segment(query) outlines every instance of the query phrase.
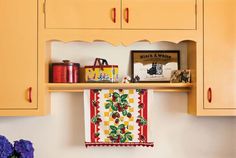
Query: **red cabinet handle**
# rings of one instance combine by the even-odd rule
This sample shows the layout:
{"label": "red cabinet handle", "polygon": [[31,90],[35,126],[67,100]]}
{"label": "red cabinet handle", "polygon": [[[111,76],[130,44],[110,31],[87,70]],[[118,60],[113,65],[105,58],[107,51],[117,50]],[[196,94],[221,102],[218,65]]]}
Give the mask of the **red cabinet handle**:
{"label": "red cabinet handle", "polygon": [[28,100],[31,104],[32,102],[32,87],[29,87],[28,92]]}
{"label": "red cabinet handle", "polygon": [[210,88],[208,88],[207,97],[209,103],[213,102],[212,101],[212,89]]}
{"label": "red cabinet handle", "polygon": [[125,11],[125,20],[128,24],[129,22],[129,8],[126,8]]}
{"label": "red cabinet handle", "polygon": [[116,8],[113,8],[113,22],[116,23]]}

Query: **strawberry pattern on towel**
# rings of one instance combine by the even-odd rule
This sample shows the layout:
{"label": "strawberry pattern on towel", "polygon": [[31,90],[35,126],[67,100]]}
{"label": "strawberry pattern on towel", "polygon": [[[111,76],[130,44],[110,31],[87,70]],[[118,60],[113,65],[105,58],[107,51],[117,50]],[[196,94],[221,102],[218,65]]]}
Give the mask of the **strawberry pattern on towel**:
{"label": "strawberry pattern on towel", "polygon": [[153,142],[148,142],[148,100],[149,90],[143,89],[93,89],[89,90],[86,90],[84,94],[85,110],[85,128],[86,138],[85,143],[86,147],[89,146],[142,146],[153,147]]}

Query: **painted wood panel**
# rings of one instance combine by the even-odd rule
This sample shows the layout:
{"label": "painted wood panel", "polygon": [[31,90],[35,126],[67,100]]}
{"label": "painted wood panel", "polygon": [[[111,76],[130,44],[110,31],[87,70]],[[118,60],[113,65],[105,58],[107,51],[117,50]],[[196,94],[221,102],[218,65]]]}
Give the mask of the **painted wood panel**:
{"label": "painted wood panel", "polygon": [[120,28],[120,1],[118,0],[63,0],[46,0],[46,28],[76,28],[99,29],[111,29]]}
{"label": "painted wood panel", "polygon": [[[37,108],[37,0],[18,0],[14,1],[6,0],[0,0],[0,18],[1,22],[0,29],[0,57],[1,61],[0,72],[1,75],[0,80],[0,109],[33,109]],[[32,87],[32,103],[30,103],[29,98],[29,88]]]}
{"label": "painted wood panel", "polygon": [[[236,109],[236,0],[205,0],[204,9],[205,7],[204,14],[204,109],[229,109],[233,108]],[[212,94],[212,99],[209,103],[209,97],[209,88],[211,88]]]}
{"label": "painted wood panel", "polygon": [[196,29],[196,0],[123,0],[122,3],[123,18],[122,23],[122,28],[129,29],[171,29],[175,30],[182,29]]}

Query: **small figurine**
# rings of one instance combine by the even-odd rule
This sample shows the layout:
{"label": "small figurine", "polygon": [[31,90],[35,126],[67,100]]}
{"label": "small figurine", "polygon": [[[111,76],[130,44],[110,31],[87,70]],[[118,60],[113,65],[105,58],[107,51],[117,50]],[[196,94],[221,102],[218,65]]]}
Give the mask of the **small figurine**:
{"label": "small figurine", "polygon": [[132,82],[135,83],[139,82],[140,80],[140,78],[137,74],[133,79],[132,77]]}
{"label": "small figurine", "polygon": [[191,83],[191,71],[189,70],[176,70],[172,71],[172,72],[170,80],[171,83]]}
{"label": "small figurine", "polygon": [[131,78],[128,76],[124,76],[122,80],[122,83],[130,83],[131,82]]}

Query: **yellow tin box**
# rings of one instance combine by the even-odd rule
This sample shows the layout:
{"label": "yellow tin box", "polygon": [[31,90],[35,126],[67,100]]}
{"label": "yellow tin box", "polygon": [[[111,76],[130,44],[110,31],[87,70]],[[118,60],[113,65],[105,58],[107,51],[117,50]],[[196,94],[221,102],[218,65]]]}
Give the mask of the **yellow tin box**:
{"label": "yellow tin box", "polygon": [[118,82],[118,65],[109,65],[106,59],[96,58],[93,66],[85,66],[85,82],[109,82],[113,83],[114,82]]}

